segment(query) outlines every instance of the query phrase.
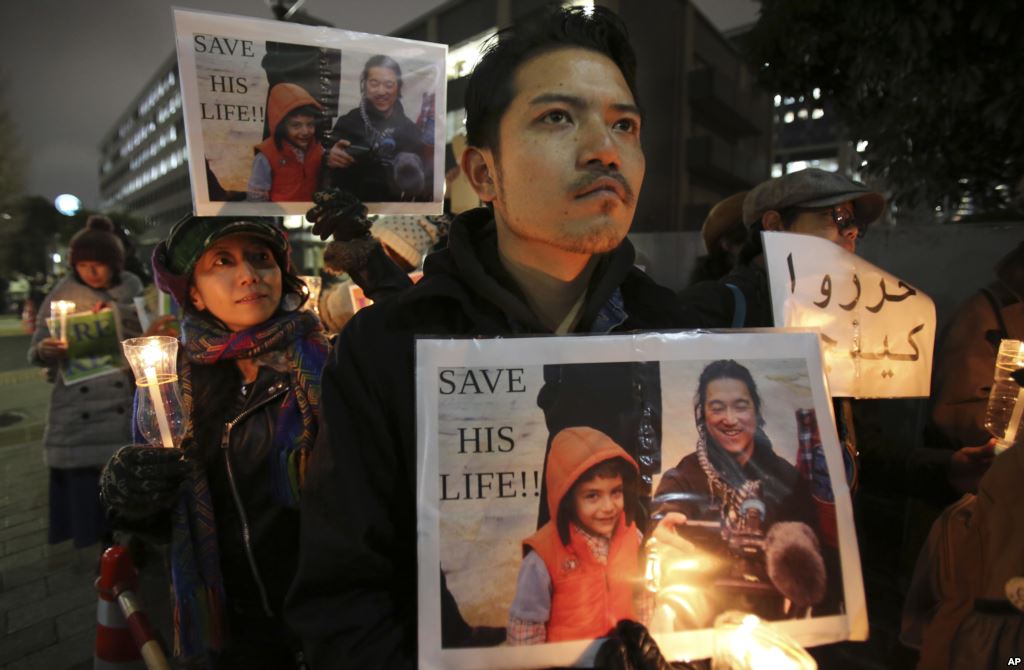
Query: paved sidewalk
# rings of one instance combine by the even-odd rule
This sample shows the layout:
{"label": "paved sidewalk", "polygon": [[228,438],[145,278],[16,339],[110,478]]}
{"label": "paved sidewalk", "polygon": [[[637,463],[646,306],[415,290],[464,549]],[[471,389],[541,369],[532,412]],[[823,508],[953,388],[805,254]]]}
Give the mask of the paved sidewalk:
{"label": "paved sidewalk", "polygon": [[95,633],[96,597],[92,584],[99,554],[98,546],[76,551],[69,542],[51,546],[47,544],[47,471],[42,464],[41,445],[37,442],[0,447],[0,520],[0,666],[5,670],[84,670],[91,668]]}
{"label": "paved sidewalk", "polygon": [[[46,419],[51,388],[40,368],[26,367],[25,354],[29,340],[13,317],[0,317],[0,509],[0,670],[92,670],[96,619],[96,596],[93,585],[100,552],[99,545],[76,551],[68,541],[55,546],[47,544],[48,516],[48,471],[43,463],[41,440]],[[161,556],[152,552],[142,578],[141,596],[155,628],[167,638],[170,626],[166,573]]]}

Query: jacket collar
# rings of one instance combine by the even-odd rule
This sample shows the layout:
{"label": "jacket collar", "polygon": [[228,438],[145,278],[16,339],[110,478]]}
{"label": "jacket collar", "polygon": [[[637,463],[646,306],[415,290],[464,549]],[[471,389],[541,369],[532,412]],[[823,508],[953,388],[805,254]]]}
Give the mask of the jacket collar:
{"label": "jacket collar", "polygon": [[[515,282],[504,269],[498,256],[496,225],[488,208],[477,208],[460,214],[452,223],[448,248],[427,256],[424,269],[424,280],[405,296],[408,301],[432,295],[442,295],[459,298],[472,319],[485,310],[492,319],[495,313],[503,315],[505,324],[514,332],[547,332],[533,313]],[[635,253],[630,241],[624,240],[617,248],[601,257],[591,279],[581,315],[579,330],[590,332],[608,332],[625,321],[626,317],[620,286],[632,269]],[[458,282],[458,290],[451,282]]]}

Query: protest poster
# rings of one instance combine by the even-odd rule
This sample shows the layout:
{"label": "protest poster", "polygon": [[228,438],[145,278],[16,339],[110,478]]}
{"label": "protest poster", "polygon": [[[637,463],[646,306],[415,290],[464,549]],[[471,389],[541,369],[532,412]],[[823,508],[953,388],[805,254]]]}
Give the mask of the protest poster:
{"label": "protest poster", "polygon": [[[127,365],[122,355],[121,346],[120,322],[116,307],[108,307],[96,312],[88,311],[68,315],[66,319],[67,357],[60,369],[64,384],[69,386],[115,372],[123,372]],[[56,333],[55,317],[49,317],[48,322],[51,333]]]}
{"label": "protest poster", "polygon": [[[852,511],[816,334],[807,332],[732,332],[451,340],[422,339],[417,342],[418,602],[420,668],[491,668],[592,667],[601,639],[619,618],[639,619],[649,627],[667,659],[704,659],[712,654],[712,621],[727,609],[753,612],[805,646],[866,637],[867,621]],[[595,516],[586,510],[592,481],[622,487],[604,490],[613,502]],[[589,478],[590,467],[610,458],[618,463],[612,472]],[[606,535],[604,566],[587,545]],[[474,630],[471,639],[458,639],[458,616]],[[759,480],[740,473],[769,472]],[[738,471],[739,460],[752,466]]]}
{"label": "protest poster", "polygon": [[934,302],[920,290],[827,240],[812,236],[788,233],[764,232],[762,236],[768,270],[774,319],[776,326],[813,328],[821,333],[826,372],[833,397],[876,398],[927,397],[929,393],[936,326]]}
{"label": "protest poster", "polygon": [[370,213],[440,214],[442,210],[444,163],[445,66],[447,46],[335,29],[213,13],[174,9],[174,20],[194,211],[200,215],[302,215],[312,206],[312,192],[332,185],[352,192],[367,204]]}

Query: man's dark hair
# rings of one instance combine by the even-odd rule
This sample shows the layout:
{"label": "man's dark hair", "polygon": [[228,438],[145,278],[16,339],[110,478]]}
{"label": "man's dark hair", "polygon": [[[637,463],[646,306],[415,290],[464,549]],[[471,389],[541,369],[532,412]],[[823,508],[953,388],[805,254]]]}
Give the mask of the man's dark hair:
{"label": "man's dark hair", "polygon": [[371,57],[367,60],[360,76],[360,94],[365,95],[369,69],[376,67],[384,67],[393,71],[397,77],[398,97],[400,100],[403,83],[401,68],[397,61],[386,55],[379,54]]}
{"label": "man's dark hair", "polygon": [[465,98],[467,141],[470,146],[497,151],[500,121],[515,95],[515,72],[520,66],[533,57],[561,48],[583,48],[605,55],[617,65],[634,98],[638,99],[635,82],[636,58],[629,41],[625,25],[617,15],[604,7],[596,6],[591,13],[579,7],[546,10],[540,17],[510,26],[498,32],[491,40],[469,78]]}
{"label": "man's dark hair", "polygon": [[623,483],[624,507],[627,524],[634,523],[638,516],[639,500],[636,492],[637,480],[636,469],[623,458],[615,457],[597,463],[589,468],[577,478],[560,502],[557,513],[556,526],[562,544],[568,546],[571,540],[569,526],[571,521],[581,525],[575,512],[575,494],[579,486],[596,478],[613,478],[620,475]]}

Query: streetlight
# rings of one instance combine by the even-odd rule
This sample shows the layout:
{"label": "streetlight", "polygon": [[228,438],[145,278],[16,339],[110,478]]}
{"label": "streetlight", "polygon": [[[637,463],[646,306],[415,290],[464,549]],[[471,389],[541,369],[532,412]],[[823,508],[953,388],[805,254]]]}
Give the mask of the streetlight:
{"label": "streetlight", "polygon": [[71,194],[64,193],[57,196],[54,200],[54,205],[57,210],[66,216],[73,216],[78,212],[81,207],[81,202],[79,198]]}

